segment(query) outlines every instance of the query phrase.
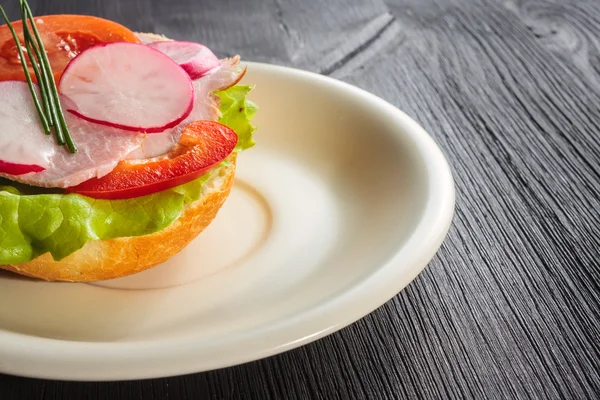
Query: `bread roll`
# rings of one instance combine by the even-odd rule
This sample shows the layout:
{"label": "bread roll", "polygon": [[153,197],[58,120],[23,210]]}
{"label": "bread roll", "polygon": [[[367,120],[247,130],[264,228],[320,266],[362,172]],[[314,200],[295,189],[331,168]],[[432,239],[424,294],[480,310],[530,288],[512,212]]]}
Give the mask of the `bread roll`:
{"label": "bread roll", "polygon": [[227,159],[231,162],[216,168],[220,168],[205,185],[200,199],[187,205],[180,217],[164,230],[149,235],[134,237],[124,237],[107,240],[90,241],[81,249],[59,261],[54,261],[50,253],[44,254],[29,262],[13,265],[5,265],[0,267],[19,274],[50,281],[89,282],[117,278],[139,272],[164,262],[183,249],[201,232],[210,224],[225,201],[229,194],[233,183],[236,165],[236,152]]}

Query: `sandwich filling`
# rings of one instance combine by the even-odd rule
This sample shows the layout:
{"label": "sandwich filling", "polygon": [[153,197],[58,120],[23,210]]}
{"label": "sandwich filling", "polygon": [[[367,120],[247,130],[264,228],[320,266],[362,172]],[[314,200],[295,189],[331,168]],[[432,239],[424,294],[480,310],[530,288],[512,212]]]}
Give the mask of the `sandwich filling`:
{"label": "sandwich filling", "polygon": [[[184,142],[187,127],[196,121],[216,121],[237,134],[234,153],[254,146],[252,135],[255,129],[251,121],[258,108],[246,98],[253,87],[236,84],[244,72],[239,66],[237,57],[220,61],[218,65],[192,81],[193,93],[193,104],[185,118],[160,132],[150,133],[117,126],[78,117],[76,112],[65,112],[65,120],[71,136],[77,146],[77,152],[72,154],[57,145],[53,136],[44,135],[37,123],[33,101],[28,100],[29,106],[10,113],[0,110],[0,128],[7,133],[1,140],[0,146],[15,149],[0,160],[0,264],[17,264],[30,261],[42,254],[49,252],[55,260],[60,260],[80,249],[89,241],[147,235],[163,230],[179,218],[186,206],[201,198],[204,188],[227,161],[225,154],[218,162],[191,174],[180,184],[171,184],[164,189],[133,197],[99,194],[95,196],[82,195],[78,188],[88,186],[100,188],[127,165],[146,165],[146,169],[161,163],[161,157],[178,151]],[[25,133],[11,136],[10,127],[16,117],[24,125],[18,130]],[[24,80],[13,67],[8,78],[0,75],[0,81]],[[23,173],[15,173],[14,165],[34,165],[39,168]],[[17,86],[21,96],[27,96],[23,86]],[[124,192],[120,188],[113,193],[127,193],[128,187]],[[70,99],[64,99],[62,103],[68,107]],[[22,140],[24,134],[32,138],[27,141]],[[157,169],[157,174],[162,174],[163,170]],[[3,162],[10,167],[3,169]],[[176,178],[171,182],[182,182]]]}

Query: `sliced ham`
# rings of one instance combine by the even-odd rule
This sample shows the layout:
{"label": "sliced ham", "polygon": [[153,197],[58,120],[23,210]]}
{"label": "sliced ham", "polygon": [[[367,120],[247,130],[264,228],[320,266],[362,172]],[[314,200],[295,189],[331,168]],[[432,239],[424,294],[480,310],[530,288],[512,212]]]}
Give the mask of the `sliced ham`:
{"label": "sliced ham", "polygon": [[146,136],[88,122],[69,113],[65,113],[67,125],[78,150],[74,155],[65,148],[57,145],[55,135],[45,135],[43,130],[26,82],[6,81],[0,83],[0,125],[0,160],[13,163],[38,165],[46,169],[41,172],[35,172],[18,175],[0,173],[0,175],[12,180],[33,186],[65,188],[76,185],[92,178],[106,175],[128,154],[140,147]]}

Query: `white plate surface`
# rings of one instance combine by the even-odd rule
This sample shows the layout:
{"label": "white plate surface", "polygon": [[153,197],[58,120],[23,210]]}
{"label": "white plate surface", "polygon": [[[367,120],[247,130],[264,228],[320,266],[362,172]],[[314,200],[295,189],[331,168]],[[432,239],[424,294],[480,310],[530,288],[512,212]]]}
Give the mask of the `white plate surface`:
{"label": "white plate surface", "polygon": [[135,276],[96,284],[47,283],[25,279],[6,273],[0,274],[0,371],[16,375],[71,380],[114,380],[146,378],[184,374],[228,366],[272,355],[313,341],[350,324],[386,302],[418,275],[437,251],[451,223],[454,206],[454,186],[448,165],[434,142],[413,120],[383,100],[346,84],[311,73],[248,62],[249,70],[243,82],[257,84],[251,97],[260,107],[256,147],[240,155],[234,191],[212,225],[181,253],[163,265]]}

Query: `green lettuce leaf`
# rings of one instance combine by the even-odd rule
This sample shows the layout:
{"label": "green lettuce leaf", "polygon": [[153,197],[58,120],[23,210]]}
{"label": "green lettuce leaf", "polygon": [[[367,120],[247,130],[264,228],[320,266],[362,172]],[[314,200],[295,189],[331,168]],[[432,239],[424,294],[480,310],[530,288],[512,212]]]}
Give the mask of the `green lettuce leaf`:
{"label": "green lettuce leaf", "polygon": [[[55,260],[60,260],[84,246],[88,241],[146,235],[165,229],[179,217],[186,205],[199,199],[204,185],[215,171],[213,170],[198,179],[178,187],[150,195],[127,200],[98,200],[75,194],[66,194],[47,192],[4,180],[0,184],[0,264],[16,264],[29,261],[49,251]],[[250,121],[258,108],[245,98],[252,88],[248,86],[236,86],[217,93],[221,100],[221,117],[219,121],[236,131],[239,137],[237,151],[248,149],[254,145],[252,134],[255,130]]]}
{"label": "green lettuce leaf", "polygon": [[216,92],[220,99],[221,109],[222,115],[219,122],[230,127],[238,134],[238,143],[236,147],[237,151],[249,149],[254,146],[255,142],[252,135],[256,128],[252,125],[251,120],[258,110],[257,106],[246,98],[248,94],[254,87],[248,86],[236,85],[224,91]]}

